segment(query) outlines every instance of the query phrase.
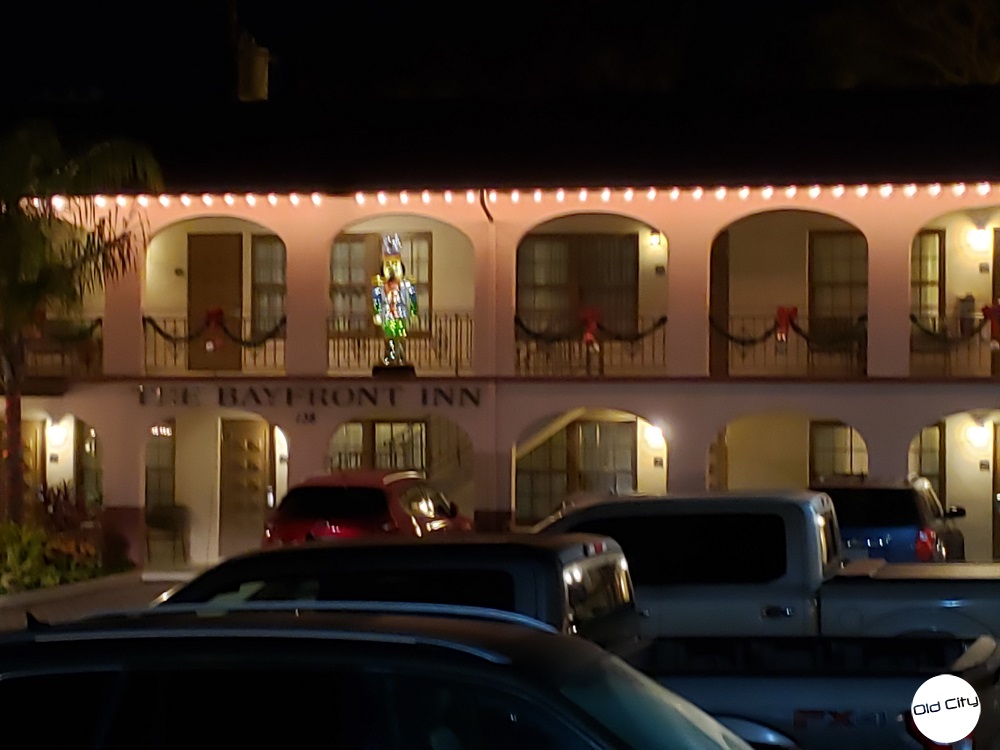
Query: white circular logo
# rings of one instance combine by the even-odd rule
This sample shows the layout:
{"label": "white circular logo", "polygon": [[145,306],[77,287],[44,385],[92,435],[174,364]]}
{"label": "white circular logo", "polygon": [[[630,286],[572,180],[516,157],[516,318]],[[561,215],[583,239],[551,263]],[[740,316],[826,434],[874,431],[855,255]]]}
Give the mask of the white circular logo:
{"label": "white circular logo", "polygon": [[924,682],[916,692],[911,705],[911,711],[913,722],[918,731],[931,741],[941,744],[955,743],[968,737],[974,730],[980,717],[981,710],[979,698],[975,690],[966,680],[954,675],[939,675]]}

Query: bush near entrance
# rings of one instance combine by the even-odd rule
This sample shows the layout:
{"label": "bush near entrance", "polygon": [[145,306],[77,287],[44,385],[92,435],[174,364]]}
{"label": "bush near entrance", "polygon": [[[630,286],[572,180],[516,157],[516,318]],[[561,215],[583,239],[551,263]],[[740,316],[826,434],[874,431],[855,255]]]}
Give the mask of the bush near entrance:
{"label": "bush near entrance", "polygon": [[12,594],[47,587],[93,579],[103,574],[96,546],[71,533],[51,533],[42,527],[29,524],[8,523],[0,524],[0,594]]}

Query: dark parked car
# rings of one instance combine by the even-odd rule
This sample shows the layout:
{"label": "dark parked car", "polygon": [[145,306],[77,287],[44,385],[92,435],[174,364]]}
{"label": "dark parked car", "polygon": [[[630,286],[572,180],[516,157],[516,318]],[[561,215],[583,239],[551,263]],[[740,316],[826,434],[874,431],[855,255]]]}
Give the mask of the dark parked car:
{"label": "dark parked car", "polygon": [[0,638],[0,695],[5,715],[32,722],[57,699],[59,712],[32,729],[39,747],[126,750],[311,747],[335,750],[749,750],[748,746],[708,715],[584,639],[563,635],[546,625],[514,614],[450,609],[442,605],[370,604],[343,611],[322,611],[323,603],[290,603],[280,612],[198,606],[203,611],[156,609],[99,617],[68,625],[38,626]]}
{"label": "dark parked car", "polygon": [[890,562],[961,561],[965,559],[965,537],[954,521],[966,515],[965,509],[959,506],[944,507],[926,478],[913,478],[907,482],[897,484],[863,481],[819,484],[812,488],[828,494],[833,501],[845,547],[845,558],[852,559],[869,557],[885,559]]}

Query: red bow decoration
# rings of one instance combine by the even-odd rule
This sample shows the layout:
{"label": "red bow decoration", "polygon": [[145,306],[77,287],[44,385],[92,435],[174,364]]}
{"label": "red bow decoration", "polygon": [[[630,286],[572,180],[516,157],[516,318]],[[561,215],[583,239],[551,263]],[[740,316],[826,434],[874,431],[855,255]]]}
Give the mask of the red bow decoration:
{"label": "red bow decoration", "polygon": [[222,308],[213,308],[206,311],[205,324],[210,328],[222,328],[224,323],[224,312]]}
{"label": "red bow decoration", "polygon": [[995,343],[1000,342],[1000,303],[994,302],[993,304],[982,308],[982,313],[985,319],[989,320],[990,328],[990,341]]}
{"label": "red bow decoration", "polygon": [[208,331],[208,335],[205,342],[205,347],[206,351],[211,352],[222,346],[222,332],[224,329],[224,312],[222,308],[213,308],[206,311],[205,322]]}
{"label": "red bow decoration", "polygon": [[792,307],[778,306],[776,313],[776,337],[778,341],[783,342],[787,341],[788,333],[792,323],[797,318],[797,307]]}
{"label": "red bow decoration", "polygon": [[583,342],[586,346],[594,348],[598,347],[597,336],[598,327],[601,315],[600,310],[595,307],[587,307],[581,309],[579,313],[579,318],[584,325]]}

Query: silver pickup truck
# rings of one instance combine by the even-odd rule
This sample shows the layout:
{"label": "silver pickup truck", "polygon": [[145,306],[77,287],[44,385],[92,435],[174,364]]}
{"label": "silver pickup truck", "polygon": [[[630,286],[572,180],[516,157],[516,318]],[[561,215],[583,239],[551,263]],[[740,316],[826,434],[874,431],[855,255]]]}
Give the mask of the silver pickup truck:
{"label": "silver pickup truck", "polygon": [[833,503],[824,492],[717,492],[675,497],[635,497],[596,500],[570,508],[540,524],[534,531],[542,534],[576,532],[602,534],[619,541],[628,559],[639,608],[644,615],[642,636],[833,636],[866,635],[887,636],[937,633],[970,639],[985,633],[1000,637],[1000,565],[968,563],[887,563],[881,560],[845,561]]}

